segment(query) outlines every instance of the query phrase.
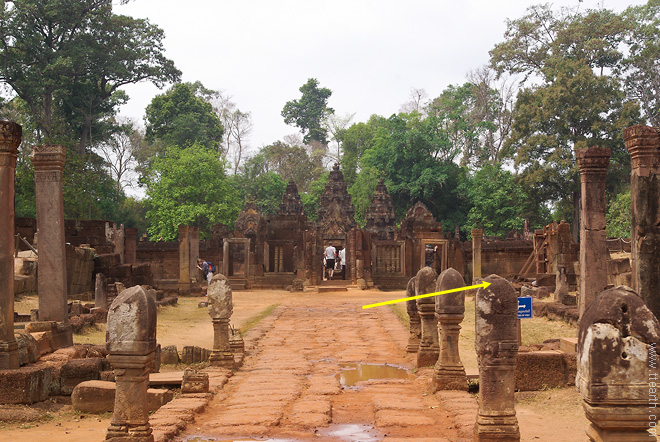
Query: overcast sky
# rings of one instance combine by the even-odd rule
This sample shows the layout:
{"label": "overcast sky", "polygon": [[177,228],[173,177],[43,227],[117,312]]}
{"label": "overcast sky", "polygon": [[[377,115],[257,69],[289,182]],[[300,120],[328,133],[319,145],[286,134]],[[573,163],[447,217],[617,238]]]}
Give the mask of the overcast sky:
{"label": "overcast sky", "polygon": [[[355,113],[354,122],[366,121],[372,113],[390,117],[408,100],[412,88],[425,89],[430,98],[438,96],[448,85],[464,83],[468,71],[488,63],[488,50],[503,39],[507,19],[520,18],[529,6],[544,2],[524,0],[334,0],[330,1],[296,0],[134,0],[128,4],[115,6],[114,13],[147,19],[164,30],[166,54],[183,73],[183,82],[201,81],[206,87],[227,93],[242,111],[251,113],[254,127],[249,143],[252,152],[298,130],[285,124],[280,113],[286,101],[300,98],[299,88],[310,78],[317,78],[321,86],[333,90],[328,104],[340,115]],[[164,93],[147,82],[125,88],[131,98],[121,111],[122,115],[142,120],[145,108],[156,94]],[[618,11],[646,1],[603,0],[604,7]],[[601,2],[586,0],[579,3],[581,9],[597,7]],[[578,0],[553,1],[554,6],[578,5]]]}

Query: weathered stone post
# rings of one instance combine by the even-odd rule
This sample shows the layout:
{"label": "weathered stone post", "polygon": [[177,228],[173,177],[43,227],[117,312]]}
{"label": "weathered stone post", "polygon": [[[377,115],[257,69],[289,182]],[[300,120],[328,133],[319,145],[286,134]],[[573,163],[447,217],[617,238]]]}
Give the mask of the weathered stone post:
{"label": "weathered stone post", "polygon": [[213,351],[210,356],[209,360],[211,365],[230,369],[234,368],[234,358],[231,350],[229,336],[229,324],[230,318],[233,312],[232,293],[231,287],[226,277],[221,274],[215,274],[212,279],[207,292],[209,302],[208,307],[209,314],[212,319],[214,330],[214,342]]}
{"label": "weathered stone post", "polygon": [[[435,315],[438,321],[439,351],[439,357],[435,366],[431,386],[433,392],[440,390],[467,390],[468,388],[466,372],[460,359],[458,343],[461,326],[460,325],[464,317],[465,307],[465,292],[462,291],[435,296]],[[456,269],[448,268],[441,273],[437,280],[435,291],[443,291],[466,286],[462,275]]]}
{"label": "weathered stone post", "polygon": [[475,301],[476,305],[475,326],[476,333],[475,346],[478,358],[480,378],[479,410],[474,430],[475,442],[490,441],[520,441],[520,436],[514,403],[515,378],[514,373],[518,347],[517,334],[517,317],[518,303],[516,291],[508,281],[496,275],[491,275],[484,279],[490,286],[478,289]]}
{"label": "weathered stone post", "polygon": [[179,292],[186,293],[190,291],[190,255],[189,226],[183,225],[179,225],[178,228],[179,250]]}
{"label": "weathered stone post", "polygon": [[480,229],[471,229],[472,241],[472,265],[473,270],[472,272],[473,276],[472,280],[474,284],[478,284],[481,279],[482,274],[481,257],[481,244],[483,235],[483,231]]}
{"label": "weathered stone post", "polygon": [[625,130],[625,144],[630,153],[632,165],[631,182],[631,228],[632,288],[636,291],[656,317],[660,317],[660,296],[657,291],[660,286],[660,135],[657,129],[645,126],[632,126]]}
{"label": "weathered stone post", "polygon": [[[408,353],[417,353],[421,337],[421,320],[418,312],[416,300],[408,300],[406,303],[407,313],[409,317],[409,340],[406,349]],[[415,276],[408,281],[406,292],[406,297],[410,297],[415,296]]]}
{"label": "weathered stone post", "polygon": [[4,226],[0,230],[0,369],[11,369],[19,367],[18,346],[14,336],[14,246],[15,214],[14,209],[15,177],[15,169],[18,151],[22,135],[22,127],[16,123],[7,121],[0,121],[0,226]]}
{"label": "weathered stone post", "polygon": [[189,254],[189,275],[199,282],[204,282],[201,280],[202,276],[200,271],[197,268],[197,261],[200,257],[199,252],[199,237],[200,231],[199,227],[191,227],[189,233],[190,233],[189,240],[190,251]]}
{"label": "weathered stone post", "polygon": [[585,149],[579,149],[576,154],[580,172],[581,190],[580,257],[580,267],[581,271],[579,287],[579,314],[581,318],[588,305],[595,299],[596,295],[604,290],[607,284],[607,263],[609,256],[606,241],[606,217],[605,182],[607,169],[611,152],[609,148],[592,147]]}
{"label": "weathered stone post", "polygon": [[38,279],[39,319],[40,325],[32,324],[34,331],[44,331],[51,330],[54,348],[59,348],[72,345],[72,331],[68,321],[66,261],[63,198],[63,168],[65,161],[65,147],[58,145],[38,145],[33,148],[31,160],[34,165],[38,243]]}
{"label": "weathered stone post", "polygon": [[628,288],[622,286],[601,292],[587,309],[581,319],[578,332],[578,344],[576,384],[583,398],[583,407],[590,423],[585,431],[593,442],[619,441],[641,442],[656,440],[657,431],[656,426],[660,417],[658,405],[658,357],[656,352],[660,341],[660,323],[639,297]]}
{"label": "weathered stone post", "polygon": [[107,357],[115,372],[116,388],[114,412],[105,440],[113,442],[153,442],[154,440],[149,422],[147,398],[148,379],[156,352],[156,308],[154,300],[139,286],[135,286],[121,292],[111,304],[107,318],[106,346],[109,353]]}
{"label": "weathered stone post", "polygon": [[[433,297],[416,299],[417,307],[421,321],[421,338],[417,355],[417,367],[421,367],[434,365],[438,359],[439,351],[437,321],[435,314],[435,301]],[[415,278],[415,295],[417,296],[435,292],[435,285],[437,277],[436,271],[429,267],[423,267],[417,274]]]}
{"label": "weathered stone post", "polygon": [[126,264],[136,264],[137,260],[137,236],[138,230],[135,228],[125,228],[124,243],[124,253],[125,257],[124,262]]}
{"label": "weathered stone post", "polygon": [[106,276],[102,273],[97,273],[95,279],[95,300],[94,298],[95,307],[100,308],[107,309],[107,280]]}

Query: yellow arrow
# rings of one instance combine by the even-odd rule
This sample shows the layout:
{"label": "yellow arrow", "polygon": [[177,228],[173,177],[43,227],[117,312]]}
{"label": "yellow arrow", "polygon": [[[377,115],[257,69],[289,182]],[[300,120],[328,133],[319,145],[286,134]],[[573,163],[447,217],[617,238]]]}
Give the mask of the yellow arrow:
{"label": "yellow arrow", "polygon": [[410,297],[387,301],[367,305],[363,305],[362,308],[365,309],[384,305],[393,304],[406,301],[435,296],[451,293],[472,289],[485,288],[492,284],[484,281],[480,284],[476,285],[468,286],[437,292],[414,296]]}

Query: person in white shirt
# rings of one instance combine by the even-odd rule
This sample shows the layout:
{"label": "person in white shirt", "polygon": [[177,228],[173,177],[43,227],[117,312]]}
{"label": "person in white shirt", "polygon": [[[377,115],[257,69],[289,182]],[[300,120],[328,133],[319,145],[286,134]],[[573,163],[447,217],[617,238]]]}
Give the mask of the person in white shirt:
{"label": "person in white shirt", "polygon": [[[324,255],[326,263],[325,267],[327,270],[329,279],[333,279],[332,278],[334,274],[334,270],[336,254],[336,249],[332,245],[332,243],[328,243],[328,247],[324,250]],[[325,273],[324,274],[324,280],[326,280]]]}
{"label": "person in white shirt", "polygon": [[345,247],[340,250],[338,254],[341,268],[342,280],[345,280],[346,260],[346,249]]}

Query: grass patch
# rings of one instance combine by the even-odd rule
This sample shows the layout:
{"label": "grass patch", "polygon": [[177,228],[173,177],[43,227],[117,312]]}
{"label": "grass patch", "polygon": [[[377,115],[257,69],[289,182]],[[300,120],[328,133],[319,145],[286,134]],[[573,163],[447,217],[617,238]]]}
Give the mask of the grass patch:
{"label": "grass patch", "polygon": [[38,295],[34,292],[26,293],[15,295],[14,300],[14,311],[18,313],[18,314],[29,315],[33,309],[38,309]]}
{"label": "grass patch", "polygon": [[409,318],[405,303],[397,303],[395,304],[389,304],[388,306],[397,317],[402,324],[408,329],[410,325]]}
{"label": "grass patch", "polygon": [[259,323],[263,319],[271,314],[280,304],[274,304],[269,306],[258,314],[246,320],[240,329],[242,335],[245,335],[248,331]]}
{"label": "grass patch", "polygon": [[83,328],[83,332],[79,334],[75,333],[73,335],[73,340],[74,344],[85,344],[100,345],[105,344],[106,340],[106,324],[101,324],[97,323],[91,326],[86,326]]}

